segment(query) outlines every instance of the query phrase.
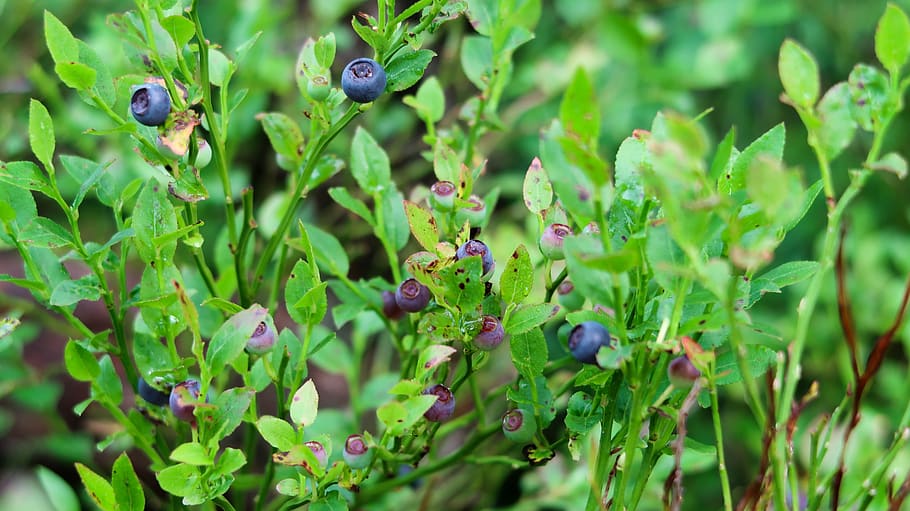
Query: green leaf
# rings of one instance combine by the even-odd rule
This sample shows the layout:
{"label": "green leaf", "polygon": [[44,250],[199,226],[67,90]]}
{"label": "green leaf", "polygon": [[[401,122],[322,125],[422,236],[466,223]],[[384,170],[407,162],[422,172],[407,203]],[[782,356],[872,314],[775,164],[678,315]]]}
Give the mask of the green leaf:
{"label": "green leaf", "polygon": [[377,416],[391,435],[396,437],[402,435],[422,418],[424,413],[433,405],[438,398],[434,395],[417,395],[409,398],[403,402],[396,401],[392,401],[381,406],[377,410]]}
{"label": "green leaf", "polygon": [[55,139],[54,126],[51,118],[47,110],[43,104],[32,98],[29,105],[29,123],[28,130],[30,147],[37,158],[44,166],[50,174],[52,166],[52,161],[55,148]]}
{"label": "green leaf", "polygon": [[298,444],[293,446],[291,450],[286,452],[278,452],[272,455],[273,461],[280,464],[290,466],[298,466],[302,467],[316,478],[321,478],[325,472],[325,470],[309,447],[302,444]]}
{"label": "green leaf", "polygon": [[188,442],[177,446],[170,454],[170,459],[179,462],[197,466],[209,466],[214,464],[214,460],[204,446],[197,442]]}
{"label": "green leaf", "polygon": [[256,426],[261,435],[270,445],[279,450],[284,451],[289,451],[297,442],[297,434],[292,425],[286,421],[273,416],[266,415],[261,417],[256,421]]}
{"label": "green leaf", "polygon": [[229,389],[220,394],[214,403],[215,410],[212,416],[211,428],[211,432],[212,437],[215,441],[219,441],[233,433],[242,422],[245,414],[252,401],[254,391],[249,388],[242,387]]}
{"label": "green leaf", "polygon": [[[123,387],[122,382],[110,356],[105,354],[101,359],[99,364],[100,368],[99,375],[92,388],[94,397],[100,401],[104,401],[114,405],[119,405],[123,398]],[[96,396],[96,390],[100,393]]]}
{"label": "green leaf", "polygon": [[433,57],[437,54],[429,49],[412,50],[409,46],[403,51],[398,52],[392,60],[386,64],[385,68],[387,76],[387,81],[386,90],[392,92],[401,91],[411,87],[419,81]]}
{"label": "green leaf", "polygon": [[491,42],[488,38],[475,35],[470,35],[463,38],[460,56],[461,54],[461,64],[465,74],[470,81],[480,90],[485,90],[493,72],[493,50]]}
{"label": "green leaf", "polygon": [[529,167],[525,175],[523,185],[523,197],[525,205],[531,213],[542,216],[552,203],[553,193],[553,189],[546,172],[543,168],[539,158],[535,157]]}
{"label": "green leaf", "polygon": [[819,263],[815,261],[792,261],[780,265],[753,279],[751,283],[750,299],[749,305],[754,304],[763,295],[768,292],[779,293],[782,288],[795,284],[808,279],[818,271],[820,267]]}
{"label": "green leaf", "polygon": [[293,478],[287,478],[279,481],[276,485],[276,489],[279,494],[287,496],[294,497],[298,496],[300,492],[300,484],[298,480]]}
{"label": "green leaf", "polygon": [[312,424],[315,420],[318,412],[319,396],[313,380],[307,380],[294,394],[289,410],[291,419],[294,423],[304,428]]}
{"label": "green leaf", "polygon": [[350,265],[346,251],[336,237],[311,224],[306,224],[305,229],[313,246],[319,248],[315,255],[320,268],[334,275],[347,275]]}
{"label": "green leaf", "polygon": [[910,55],[910,21],[905,13],[895,4],[889,3],[877,26],[875,34],[875,52],[878,59],[892,76],[899,76],[900,70]]}
{"label": "green leaf", "polygon": [[225,86],[235,70],[235,66],[225,54],[215,48],[209,47],[210,82],[219,87]]}
{"label": "green leaf", "polygon": [[506,332],[511,335],[523,334],[540,325],[552,318],[559,312],[561,306],[549,303],[543,303],[531,305],[521,305],[515,309],[509,317],[507,323],[503,325]]}
{"label": "green leaf", "polygon": [[177,242],[173,241],[156,246],[154,240],[178,229],[177,217],[173,207],[167,196],[166,187],[152,177],[146,183],[139,195],[133,212],[132,225],[136,235],[135,239],[137,250],[142,260],[147,263],[157,259],[171,260],[176,252]]}
{"label": "green leaf", "polygon": [[265,132],[273,148],[278,154],[287,158],[295,163],[295,167],[299,164],[302,159],[305,140],[298,124],[285,114],[278,112],[258,114],[257,118],[262,124]]}
{"label": "green leaf", "polygon": [[172,15],[161,20],[161,26],[171,37],[177,49],[181,49],[188,44],[191,39],[195,36],[195,27],[192,21],[180,15]]}
{"label": "green leaf", "polygon": [[593,401],[590,395],[583,392],[575,392],[570,398],[567,407],[567,414],[565,420],[566,427],[573,433],[581,435],[590,431],[595,425],[599,424],[603,416],[604,411],[603,407]]}
{"label": "green leaf", "polygon": [[363,201],[351,195],[349,191],[343,187],[332,187],[327,192],[334,201],[346,209],[356,214],[365,220],[372,226],[375,226],[375,221],[373,216],[369,209]]}
{"label": "green leaf", "polygon": [[567,132],[581,139],[587,147],[596,147],[600,126],[599,109],[597,105],[593,86],[584,67],[577,67],[575,72],[564,94],[560,107],[560,121]]}
{"label": "green leaf", "polygon": [[224,450],[218,459],[215,466],[218,473],[225,475],[235,472],[247,464],[246,456],[243,451],[238,449],[229,447]]}
{"label": "green leaf", "polygon": [[448,181],[458,186],[462,165],[461,160],[457,153],[440,138],[437,141],[434,147],[434,154],[433,165],[436,178],[440,181]]}
{"label": "green leaf", "polygon": [[[602,242],[596,236],[570,236],[564,240],[564,250],[566,257],[566,264],[569,274],[569,278],[577,291],[595,303],[606,305],[613,303],[612,291],[613,283],[611,275],[606,271],[592,267],[588,260],[598,260],[604,257]],[[661,276],[657,273],[657,277]]]}
{"label": "green leaf", "polygon": [[500,294],[503,300],[507,303],[520,303],[529,295],[533,285],[533,268],[527,248],[522,244],[517,247],[507,262],[500,279]]}
{"label": "green leaf", "polygon": [[401,250],[407,243],[410,237],[410,230],[408,226],[408,219],[405,212],[403,195],[391,184],[379,193],[376,217],[383,220],[377,223],[379,237],[397,250]]}
{"label": "green leaf", "polygon": [[718,186],[720,192],[728,194],[745,189],[746,185],[746,174],[753,161],[760,155],[766,155],[777,161],[782,160],[785,140],[785,129],[784,124],[780,123],[763,134],[749,145],[736,159],[728,173],[721,177]]}
{"label": "green leaf", "polygon": [[320,37],[315,43],[313,47],[313,54],[317,65],[323,69],[329,69],[332,65],[334,61],[336,52],[336,41],[334,33],[330,32],[329,34]]}
{"label": "green leaf", "polygon": [[851,112],[851,95],[847,83],[841,82],[828,89],[817,106],[817,114],[821,122],[817,129],[817,135],[823,149],[829,160],[836,158],[850,143],[853,139],[857,128],[857,123]]}
{"label": "green leaf", "polygon": [[548,351],[545,337],[539,328],[534,328],[529,331],[512,336],[510,340],[511,357],[513,364],[521,375],[528,379],[532,379],[536,376],[542,373],[547,361],[548,355]]}
{"label": "green leaf", "polygon": [[75,465],[78,473],[91,499],[104,511],[118,511],[118,507],[114,490],[110,483],[104,478],[93,471],[81,463],[76,462]]}
{"label": "green leaf", "polygon": [[54,70],[64,84],[74,89],[81,91],[87,91],[93,88],[96,83],[97,77],[97,71],[85,64],[78,62],[62,62],[56,64]]}
{"label": "green leaf", "polygon": [[348,511],[349,509],[347,502],[341,495],[340,492],[333,492],[326,495],[325,497],[318,500],[309,505],[308,510],[311,511]]}
{"label": "green leaf", "polygon": [[389,159],[386,153],[366,130],[358,126],[352,141],[350,162],[352,174],[361,189],[371,195],[390,185],[391,180]]}
{"label": "green leaf", "polygon": [[25,190],[29,190],[38,191],[49,197],[52,197],[52,190],[49,182],[47,178],[34,163],[26,161],[19,161],[15,162],[0,162],[0,183],[10,185]]}
{"label": "green leaf", "polygon": [[812,55],[800,45],[791,39],[786,39],[782,45],[779,53],[778,70],[782,84],[787,95],[796,105],[807,109],[812,107],[818,99],[820,91],[820,82],[818,66]]}
{"label": "green leaf", "polygon": [[415,239],[422,247],[431,252],[435,252],[439,241],[439,233],[435,218],[430,212],[422,208],[417,204],[405,199],[404,204],[405,211],[411,231]]}
{"label": "green leaf", "polygon": [[79,499],[76,493],[73,489],[64,479],[54,472],[43,466],[39,466],[35,469],[35,473],[42,488],[48,499],[53,507],[54,511],[80,511]]}
{"label": "green leaf", "polygon": [[200,471],[196,467],[189,465],[180,463],[166,468],[157,473],[156,478],[161,488],[170,493],[177,496],[187,496],[195,493],[201,489]]}
{"label": "green leaf", "polygon": [[[71,155],[63,154],[59,158],[65,169],[72,179],[80,185],[80,193],[84,195],[94,186],[99,200],[102,204],[112,207],[117,199],[120,187],[107,171],[109,164],[101,164],[95,161]],[[135,183],[141,183],[141,180],[136,180]]]}
{"label": "green leaf", "polygon": [[[232,316],[218,328],[208,345],[206,355],[206,361],[212,374],[219,374],[241,354],[254,331],[261,322],[272,322],[267,310],[256,303],[250,307]],[[275,325],[269,325],[272,329]]]}
{"label": "green leaf", "polygon": [[465,257],[440,270],[438,274],[444,289],[446,301],[464,312],[474,310],[483,300],[485,288],[483,281],[481,280],[482,262],[480,257]]}
{"label": "green leaf", "polygon": [[64,355],[64,361],[68,372],[75,380],[89,382],[94,380],[100,374],[100,367],[94,355],[76,341],[70,339],[66,345]]}
{"label": "green leaf", "polygon": [[407,95],[403,98],[403,102],[407,105],[412,107],[420,118],[429,123],[435,123],[441,120],[445,112],[445,99],[444,92],[438,80],[434,75],[424,80],[418,89],[416,96]]}
{"label": "green leaf", "polygon": [[122,453],[115,461],[112,470],[112,484],[114,495],[120,511],[144,511],[145,507],[145,499],[143,490],[140,482],[131,462],[126,453]]}
{"label": "green leaf", "polygon": [[19,237],[21,242],[28,244],[32,247],[53,248],[74,247],[74,242],[71,233],[52,220],[44,217],[36,217],[20,232]]}
{"label": "green leaf", "polygon": [[449,361],[453,355],[458,351],[449,345],[434,344],[423,349],[420,354],[415,374],[415,378],[422,382],[426,382],[426,376],[432,373],[434,368]]}
{"label": "green leaf", "polygon": [[99,300],[101,296],[101,290],[96,276],[91,274],[76,280],[69,280],[60,282],[52,291],[49,301],[51,305],[58,306],[67,306],[72,305],[84,300],[91,301]]}
{"label": "green leaf", "polygon": [[875,67],[863,64],[856,64],[848,77],[848,85],[851,95],[850,107],[853,118],[866,131],[874,132],[885,118],[894,113],[895,104],[891,99],[891,87],[887,76],[882,71]]}
{"label": "green leaf", "polygon": [[57,63],[61,62],[76,61],[79,55],[78,41],[64,24],[50,12],[46,10],[44,12],[44,25],[45,39],[53,60]]}
{"label": "green leaf", "polygon": [[[774,362],[777,356],[777,352],[765,346],[759,345],[744,345],[744,356],[753,378],[758,377],[764,374],[766,369]],[[726,385],[742,381],[743,377],[739,370],[735,355],[732,351],[727,351],[717,356],[715,374],[717,375],[716,382],[717,385]]]}
{"label": "green leaf", "polygon": [[320,282],[317,276],[313,274],[312,270],[307,262],[300,260],[295,264],[285,286],[285,299],[288,306],[288,311],[292,319],[300,325],[317,325],[323,318],[327,309],[326,282]]}

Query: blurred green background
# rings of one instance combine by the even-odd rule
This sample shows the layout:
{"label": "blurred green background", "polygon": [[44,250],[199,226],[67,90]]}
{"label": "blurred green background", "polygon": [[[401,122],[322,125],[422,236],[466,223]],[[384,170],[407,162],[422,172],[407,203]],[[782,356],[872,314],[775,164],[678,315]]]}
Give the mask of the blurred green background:
{"label": "blurred green background", "polygon": [[[694,2],[650,1],[546,0],[535,39],[515,52],[515,74],[499,110],[507,130],[486,135],[479,152],[489,158],[488,173],[480,182],[482,192],[499,186],[502,196],[494,214],[493,243],[525,225],[520,196],[523,173],[538,150],[538,131],[557,115],[561,94],[576,65],[589,69],[600,94],[602,155],[609,161],[622,141],[635,128],[647,128],[658,110],[671,109],[693,116],[713,108],[702,121],[715,141],[735,126],[739,149],[779,122],[787,124],[786,162],[804,170],[806,183],[817,180],[817,170],[795,111],[778,101],[777,52],[784,38],[794,38],[817,57],[824,89],[845,79],[856,62],[875,63],[873,45],[874,24],[885,8],[884,0],[709,0]],[[109,120],[57,81],[43,38],[42,12],[49,9],[102,56],[115,76],[139,69],[105,17],[132,8],[129,1],[0,0],[0,161],[30,159],[26,129],[29,98],[41,99],[54,118],[58,151],[113,163],[111,173],[124,182],[153,172],[122,136],[86,136],[85,129],[109,127]],[[297,53],[305,39],[334,31],[339,46],[334,79],[345,62],[365,50],[349,26],[353,13],[375,11],[375,4],[349,1],[202,0],[207,38],[231,51],[259,30],[263,35],[241,67],[232,87],[249,89],[249,95],[234,115],[229,136],[234,190],[252,183],[260,208],[285,179],[255,115],[261,111],[281,111],[302,120],[306,103],[300,98],[292,74]],[[873,178],[848,215],[847,249],[851,292],[860,333],[869,344],[891,324],[910,266],[910,218],[907,199],[910,185],[890,174]],[[41,376],[60,372],[60,360],[47,357],[24,367],[19,360],[33,339],[42,339],[33,327],[0,344],[0,469],[7,470],[40,462],[61,465],[93,455],[86,431],[68,433],[67,425],[55,418],[30,435],[21,422],[24,413],[71,415],[71,409],[58,404],[62,388]],[[389,154],[398,185],[407,194],[415,185],[432,183],[432,167],[421,155],[423,126],[401,101],[404,93],[383,99],[357,122],[369,129]],[[804,364],[804,389],[812,379],[820,381],[821,395],[805,414],[807,420],[834,407],[842,398],[850,368],[838,322],[832,278],[820,303]],[[890,428],[903,406],[894,406],[894,397],[906,400],[910,327],[903,327],[902,346],[894,347],[869,398],[870,426],[858,432],[879,445],[890,438]],[[457,121],[459,107],[477,92],[461,70],[458,53],[461,38],[473,30],[465,20],[445,25],[429,44],[438,54],[428,69],[445,87],[448,113],[442,127]],[[333,232],[350,251],[358,276],[385,275],[384,260],[371,257],[376,251],[367,227],[353,222],[324,194],[325,186],[307,200],[307,213],[316,224],[345,226]],[[734,489],[740,491],[755,473],[760,434],[734,388],[725,393],[723,406]],[[769,325],[785,343],[795,325],[795,312],[801,286],[782,295],[766,297],[753,311],[753,320]],[[825,218],[820,202],[775,254],[775,262],[813,258]],[[720,503],[714,469],[686,478],[688,506]],[[846,186],[848,170],[861,163],[871,139],[862,133],[834,163],[837,188]],[[205,176],[213,193],[202,212],[208,211],[206,233],[214,238],[222,215],[215,175]],[[904,151],[910,136],[907,114],[895,121],[885,151]],[[691,435],[705,443],[713,442],[707,413],[694,413]],[[87,237],[110,235],[114,228],[100,220],[85,226]],[[353,128],[334,141],[333,149],[345,158]],[[0,273],[19,273],[14,258],[5,255]],[[331,187],[353,183],[343,171],[328,183]],[[64,449],[38,435],[63,438]],[[66,181],[73,194],[79,185]],[[907,11],[910,1],[896,2]],[[127,113],[124,100],[117,112]]]}

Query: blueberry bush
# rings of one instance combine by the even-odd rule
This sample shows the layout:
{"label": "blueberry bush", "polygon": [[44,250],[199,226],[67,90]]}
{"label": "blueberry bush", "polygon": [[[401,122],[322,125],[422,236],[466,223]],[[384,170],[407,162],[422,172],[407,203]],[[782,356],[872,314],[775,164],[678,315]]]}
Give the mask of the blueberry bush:
{"label": "blueberry bush", "polygon": [[[532,0],[420,0],[413,2],[204,2],[196,0],[140,0],[125,2],[50,2],[43,11],[0,2],[16,46],[40,53],[25,75],[27,85],[5,108],[0,169],[0,244],[4,252],[0,369],[0,431],[4,431],[2,473],[36,481],[36,493],[55,511],[171,509],[337,510],[432,509],[905,509],[910,493],[910,328],[903,319],[910,297],[904,139],[910,19],[900,5],[876,3],[875,22],[866,3],[844,3],[840,38],[857,44],[831,48],[819,35],[825,18],[802,17],[795,2],[705,2],[692,6],[607,7],[606,3]],[[13,440],[27,424],[37,424],[28,450]]]}

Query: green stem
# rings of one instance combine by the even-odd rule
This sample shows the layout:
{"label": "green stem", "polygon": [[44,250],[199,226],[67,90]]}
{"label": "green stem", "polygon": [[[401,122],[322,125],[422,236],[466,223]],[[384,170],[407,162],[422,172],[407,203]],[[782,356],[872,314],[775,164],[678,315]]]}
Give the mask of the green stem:
{"label": "green stem", "polygon": [[710,398],[711,398],[711,411],[715,437],[718,462],[718,470],[720,479],[725,511],[733,511],[732,499],[728,473],[725,458],[723,438],[723,431],[720,416],[717,389],[713,376],[708,382]]}
{"label": "green stem", "polygon": [[601,424],[601,433],[595,463],[595,471],[586,506],[586,511],[593,511],[601,509],[607,476],[609,472],[609,467],[613,457],[610,453],[612,449],[612,434],[613,418],[616,408],[616,399],[609,399],[617,394],[622,380],[618,373],[614,373],[610,380],[609,389],[602,397],[602,401],[607,405],[605,414]]}
{"label": "green stem", "polygon": [[738,368],[742,376],[747,398],[747,403],[758,425],[763,425],[767,422],[755,380],[752,376],[747,358],[748,354],[739,328],[736,312],[737,292],[738,288],[737,283],[740,277],[731,275],[727,292],[726,309],[730,331],[729,337],[731,346],[734,353]]}

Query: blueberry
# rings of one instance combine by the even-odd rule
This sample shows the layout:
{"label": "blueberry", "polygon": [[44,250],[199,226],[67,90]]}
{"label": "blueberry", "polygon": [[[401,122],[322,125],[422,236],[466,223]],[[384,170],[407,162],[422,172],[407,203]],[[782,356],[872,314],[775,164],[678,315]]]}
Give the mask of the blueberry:
{"label": "blueberry", "polygon": [[700,371],[695,367],[686,355],[675,358],[671,361],[668,367],[668,376],[671,382],[674,386],[683,389],[689,389],[701,375]]}
{"label": "blueberry", "polygon": [[374,101],[384,92],[386,85],[386,73],[382,66],[374,60],[367,58],[358,58],[348,63],[343,70],[341,80],[342,91],[353,101],[360,103],[368,103]]}
{"label": "blueberry", "polygon": [[537,429],[536,420],[533,414],[528,413],[521,409],[514,409],[505,413],[502,417],[502,426],[503,434],[510,440],[517,443],[525,443],[531,441]]}
{"label": "blueberry", "polygon": [[370,464],[372,457],[372,453],[361,435],[355,434],[348,437],[345,443],[343,454],[343,458],[348,465],[353,469],[361,469],[366,468]]}
{"label": "blueberry", "polygon": [[584,306],[585,298],[580,291],[576,290],[574,284],[568,280],[564,280],[557,288],[557,299],[560,305],[571,311],[577,310]]}
{"label": "blueberry", "polygon": [[600,323],[596,321],[585,321],[575,326],[571,331],[568,338],[568,344],[570,351],[576,360],[589,364],[597,364],[596,357],[598,351],[602,347],[610,345],[610,336],[608,330]]}
{"label": "blueberry", "polygon": [[459,209],[456,214],[456,219],[460,225],[467,221],[473,226],[481,226],[484,222],[486,218],[486,206],[483,200],[475,195],[471,195],[468,200],[471,206]]}
{"label": "blueberry", "polygon": [[200,394],[200,381],[193,379],[188,379],[174,386],[169,397],[169,404],[172,411],[179,420],[190,422],[195,422],[194,410],[197,404]]}
{"label": "blueberry", "polygon": [[138,383],[138,395],[148,403],[157,406],[164,406],[169,404],[170,392],[164,392],[146,382],[143,378],[139,378]]}
{"label": "blueberry", "polygon": [[381,294],[382,300],[382,309],[383,315],[392,320],[397,320],[404,316],[405,312],[399,307],[396,298],[396,294],[390,291],[383,290]]}
{"label": "blueberry", "polygon": [[565,238],[574,234],[568,225],[558,223],[554,223],[546,227],[539,241],[539,246],[542,254],[549,259],[554,260],[561,260],[565,258],[563,247]]}
{"label": "blueberry", "polygon": [[321,467],[326,467],[328,459],[327,453],[324,447],[320,442],[316,441],[308,441],[304,443],[312,452],[315,456]]}
{"label": "blueberry", "polygon": [[456,187],[451,181],[438,181],[431,186],[430,202],[433,208],[437,210],[447,212],[452,210],[454,206],[456,194]]}
{"label": "blueberry", "polygon": [[260,355],[269,352],[274,346],[276,337],[274,329],[265,322],[260,322],[247,342],[246,346],[246,350],[251,353]]}
{"label": "blueberry", "polygon": [[428,387],[422,393],[426,395],[435,395],[437,399],[428,411],[424,412],[424,417],[431,422],[441,422],[447,420],[453,415],[455,408],[455,398],[450,389],[444,385],[440,384],[436,384]]}
{"label": "blueberry", "polygon": [[424,309],[428,304],[431,298],[431,294],[428,288],[413,278],[408,278],[399,285],[395,295],[395,299],[398,306],[401,310],[408,312],[418,312]]}
{"label": "blueberry", "polygon": [[482,258],[482,271],[485,276],[494,269],[495,263],[492,254],[484,242],[477,240],[469,240],[460,246],[456,252],[455,259],[459,260],[467,257],[478,256]]}
{"label": "blueberry", "polygon": [[211,162],[212,156],[212,147],[205,139],[201,137],[197,139],[198,145],[198,150],[195,162],[195,167],[200,169],[206,167]]}
{"label": "blueberry", "polygon": [[166,89],[160,85],[155,83],[145,83],[135,88],[131,98],[130,109],[133,116],[140,123],[147,126],[158,126],[163,124],[170,113],[171,103],[169,95]]}
{"label": "blueberry", "polygon": [[600,229],[597,223],[592,221],[583,228],[583,234],[590,235],[600,235]]}
{"label": "blueberry", "polygon": [[474,345],[479,349],[483,351],[489,351],[494,349],[501,344],[504,338],[504,330],[500,319],[491,315],[484,315],[482,319],[480,332],[475,337],[473,341]]}

